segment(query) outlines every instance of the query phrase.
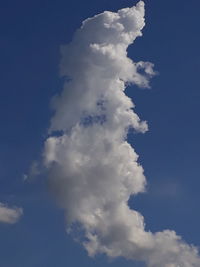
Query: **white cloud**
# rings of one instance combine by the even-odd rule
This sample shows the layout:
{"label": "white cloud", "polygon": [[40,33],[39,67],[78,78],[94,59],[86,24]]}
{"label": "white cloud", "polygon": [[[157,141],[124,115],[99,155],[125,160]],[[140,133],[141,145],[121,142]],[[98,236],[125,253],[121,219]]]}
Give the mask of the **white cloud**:
{"label": "white cloud", "polygon": [[[71,44],[62,47],[61,74],[66,77],[70,77],[71,81],[65,83],[61,95],[54,98],[53,104],[55,111],[49,131],[51,135],[45,142],[44,155],[44,163],[47,169],[51,188],[60,206],[65,210],[67,227],[73,231],[73,224],[77,223],[85,234],[85,238],[81,241],[91,257],[100,252],[112,257],[122,256],[128,259],[145,261],[148,267],[195,267],[200,266],[200,260],[196,248],[185,243],[174,231],[166,230],[162,232],[153,233],[145,231],[144,217],[138,212],[130,209],[127,203],[131,195],[145,191],[146,180],[143,173],[143,169],[137,161],[138,157],[133,148],[126,141],[128,129],[133,127],[136,131],[144,133],[147,129],[147,123],[139,119],[138,115],[134,112],[132,100],[125,93],[126,83],[132,83],[139,86],[149,87],[149,78],[154,75],[153,64],[148,62],[133,62],[127,55],[127,48],[137,37],[142,35],[141,31],[145,24],[144,19],[144,4],[141,0],[135,7],[122,9],[115,13],[105,12],[83,22],[82,26],[75,34]],[[53,134],[60,131],[60,136]],[[143,75],[139,70],[143,69]]]}
{"label": "white cloud", "polygon": [[22,208],[14,207],[13,208],[9,207],[6,205],[2,203],[0,203],[0,223],[14,224],[15,223],[18,221],[23,213],[23,212]]}

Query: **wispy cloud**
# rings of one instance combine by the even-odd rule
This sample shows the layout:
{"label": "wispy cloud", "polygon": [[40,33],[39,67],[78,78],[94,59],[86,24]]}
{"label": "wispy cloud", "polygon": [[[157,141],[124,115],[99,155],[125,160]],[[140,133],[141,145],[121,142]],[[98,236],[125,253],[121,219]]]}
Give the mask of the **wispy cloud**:
{"label": "wispy cloud", "polygon": [[148,128],[146,122],[142,121],[134,111],[134,105],[132,101],[125,93],[126,84],[132,83],[141,87],[149,87],[149,79],[154,75],[153,64],[148,62],[133,62],[127,55],[127,48],[138,37],[142,35],[141,31],[145,25],[144,16],[144,4],[141,0],[136,6],[120,10],[116,13],[107,11],[83,22],[82,26],[75,34],[71,44],[62,47],[61,74],[71,80],[65,83],[61,95],[54,98],[53,104],[55,111],[49,131],[51,135],[45,142],[44,157],[44,163],[47,168],[51,189],[54,193],[59,204],[65,210],[67,227],[73,231],[73,225],[77,223],[85,236],[81,241],[91,257],[97,253],[104,253],[110,257],[122,256],[128,259],[145,261],[148,267],[200,267],[200,259],[196,248],[185,243],[175,232],[170,230],[154,233],[145,231],[144,217],[138,212],[129,208],[127,203],[131,195],[135,195],[145,190],[146,180],[143,173],[143,169],[137,161],[138,157],[131,145],[126,142],[128,129],[132,127],[136,131],[144,133]]}
{"label": "wispy cloud", "polygon": [[0,203],[0,223],[14,224],[15,223],[19,221],[17,220],[19,220],[23,213],[23,212],[22,208],[14,207],[8,207],[6,204]]}

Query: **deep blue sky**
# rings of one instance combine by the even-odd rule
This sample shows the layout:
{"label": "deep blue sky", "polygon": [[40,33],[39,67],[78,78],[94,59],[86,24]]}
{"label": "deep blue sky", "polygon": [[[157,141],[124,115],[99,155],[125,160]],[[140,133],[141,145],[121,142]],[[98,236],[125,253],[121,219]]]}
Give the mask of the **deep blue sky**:
{"label": "deep blue sky", "polygon": [[[32,161],[39,157],[46,134],[51,114],[49,107],[49,102],[52,96],[62,89],[62,81],[59,77],[58,68],[60,57],[59,46],[72,40],[73,32],[78,28],[83,20],[105,10],[115,11],[121,8],[134,5],[137,1],[123,0],[94,0],[74,1],[54,0],[14,1],[1,1],[0,22],[1,41],[0,46],[0,119],[1,123],[0,140],[0,202],[6,202],[12,205],[22,206],[24,210],[24,215],[18,224],[12,226],[0,224],[0,250],[1,266],[6,267],[39,267],[94,266],[128,266],[137,266],[120,259],[110,263],[106,258],[99,256],[95,259],[88,258],[84,250],[69,237],[65,232],[64,220],[62,211],[58,210],[48,194],[44,179],[24,183],[22,177],[29,167]],[[200,55],[199,18],[200,2],[195,0],[179,0],[173,1],[147,0],[146,5],[146,26],[143,32],[144,36],[136,40],[135,44],[129,48],[129,55],[136,61],[141,60],[153,62],[159,74],[151,81],[152,88],[145,90],[131,87],[126,91],[133,99],[136,105],[136,110],[140,117],[148,121],[150,131],[144,135],[130,134],[129,139],[140,156],[140,161],[143,165],[148,183],[148,192],[130,200],[131,204],[145,216],[147,229],[156,231],[168,228],[176,230],[187,242],[200,246],[199,226],[200,222],[199,206],[200,198],[199,190],[200,184],[199,154],[200,148],[199,138],[200,134],[199,116],[200,112],[200,94],[199,90],[200,78],[199,72],[200,66]]]}

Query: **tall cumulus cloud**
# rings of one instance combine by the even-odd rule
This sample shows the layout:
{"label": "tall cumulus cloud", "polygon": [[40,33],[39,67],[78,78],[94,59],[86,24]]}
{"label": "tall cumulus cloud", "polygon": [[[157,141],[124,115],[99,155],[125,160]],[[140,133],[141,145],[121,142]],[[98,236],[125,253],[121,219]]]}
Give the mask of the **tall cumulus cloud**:
{"label": "tall cumulus cloud", "polygon": [[137,5],[131,8],[122,9],[115,13],[107,11],[84,21],[81,28],[77,30],[71,43],[62,47],[61,73],[66,79],[62,93],[52,100],[55,113],[51,120],[51,125],[49,131],[50,135],[46,141],[44,151],[44,164],[48,172],[48,177],[51,189],[55,196],[58,203],[65,210],[67,228],[69,232],[78,227],[82,235],[81,242],[91,257],[98,253],[103,253],[112,258],[121,256],[130,259],[144,261],[148,267],[199,267],[200,263],[197,248],[187,244],[174,231],[168,230],[154,233],[145,231],[144,218],[140,213],[129,208],[128,201],[130,197],[144,191],[146,183],[142,166],[137,162],[138,157],[133,148],[127,141],[127,133],[130,128],[143,133],[148,129],[147,123],[141,120],[135,112],[133,102],[125,93],[126,85],[131,83],[141,87],[149,87],[149,79],[154,75],[153,64],[148,62],[133,62],[127,55],[127,48],[138,37],[142,35],[141,31],[145,25],[144,16],[144,2],[140,1]]}

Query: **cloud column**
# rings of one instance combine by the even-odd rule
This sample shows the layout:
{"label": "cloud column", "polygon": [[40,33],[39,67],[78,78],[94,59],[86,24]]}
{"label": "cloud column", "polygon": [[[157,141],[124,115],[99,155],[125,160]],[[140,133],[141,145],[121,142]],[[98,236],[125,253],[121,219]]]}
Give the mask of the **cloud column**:
{"label": "cloud column", "polygon": [[200,266],[200,261],[196,248],[187,244],[173,231],[167,230],[156,233],[146,232],[143,217],[140,213],[129,208],[128,203],[130,196],[145,191],[146,182],[142,168],[137,161],[138,157],[133,148],[127,141],[127,133],[130,128],[143,133],[148,129],[147,123],[141,120],[134,111],[134,105],[132,101],[125,93],[126,85],[131,83],[141,87],[149,87],[149,79],[154,75],[153,64],[148,62],[133,62],[127,55],[127,48],[138,37],[142,35],[141,31],[145,25],[144,16],[144,4],[141,0],[136,6],[119,10],[117,13],[107,11],[84,21],[81,27],[75,34],[71,43],[62,47],[61,74],[67,78],[61,94],[53,99],[54,114],[49,131],[50,137],[45,141],[44,156],[44,164],[47,170],[51,189],[58,203],[65,211],[68,231],[73,231],[75,224],[83,235],[80,240],[91,257],[97,253],[104,253],[111,257],[123,256],[128,259],[145,261],[149,267],[183,267]]}

